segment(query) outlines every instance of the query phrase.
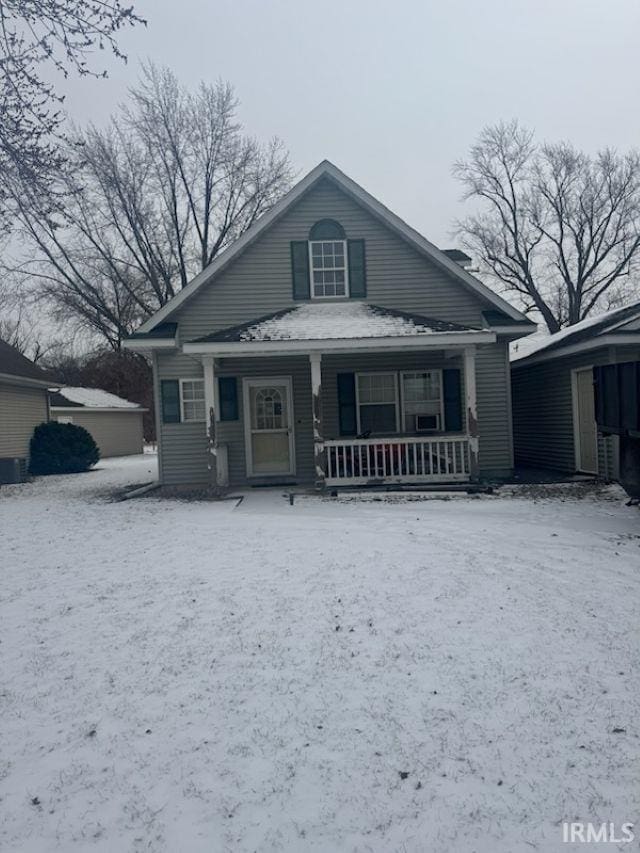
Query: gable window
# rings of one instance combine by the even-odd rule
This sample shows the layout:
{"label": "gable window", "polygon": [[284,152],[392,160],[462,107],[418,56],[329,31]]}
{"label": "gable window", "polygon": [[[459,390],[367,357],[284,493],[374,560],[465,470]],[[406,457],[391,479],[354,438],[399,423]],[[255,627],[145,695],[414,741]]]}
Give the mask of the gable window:
{"label": "gable window", "polygon": [[206,418],[206,414],[204,390],[204,381],[200,380],[180,379],[180,394],[181,420],[184,422],[193,422],[204,421]]}
{"label": "gable window", "polygon": [[333,220],[326,219],[318,221],[312,228],[309,235],[309,264],[311,284],[311,296],[316,299],[342,297],[347,297],[349,293],[348,268],[348,253],[346,235],[341,225]]}
{"label": "gable window", "polygon": [[357,374],[356,381],[357,424],[358,434],[366,433],[381,434],[398,432],[398,385],[396,372],[388,373],[367,373]]}
{"label": "gable window", "polygon": [[402,403],[403,430],[409,432],[439,431],[443,429],[443,387],[441,370],[402,372]]}

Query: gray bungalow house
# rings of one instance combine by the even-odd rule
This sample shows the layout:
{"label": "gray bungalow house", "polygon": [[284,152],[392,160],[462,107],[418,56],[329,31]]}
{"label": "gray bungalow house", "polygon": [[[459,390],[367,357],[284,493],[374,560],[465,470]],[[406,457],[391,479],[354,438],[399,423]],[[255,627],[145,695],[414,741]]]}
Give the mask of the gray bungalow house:
{"label": "gray bungalow house", "polygon": [[452,257],[434,246],[333,165],[325,160],[304,177],[281,201],[130,337],[125,346],[152,356],[162,484],[254,485],[291,483],[330,486],[397,483],[449,483],[510,475],[513,461],[508,345],[536,328],[524,316],[463,268],[467,256]]}
{"label": "gray bungalow house", "polygon": [[[640,302],[586,320],[541,339],[531,339],[514,345],[512,356],[512,384],[515,456],[517,464],[550,469],[568,473],[590,473],[609,479],[620,479],[620,437],[597,427],[596,382],[600,366],[640,362]],[[628,405],[634,406],[637,414],[638,400],[625,400]]]}

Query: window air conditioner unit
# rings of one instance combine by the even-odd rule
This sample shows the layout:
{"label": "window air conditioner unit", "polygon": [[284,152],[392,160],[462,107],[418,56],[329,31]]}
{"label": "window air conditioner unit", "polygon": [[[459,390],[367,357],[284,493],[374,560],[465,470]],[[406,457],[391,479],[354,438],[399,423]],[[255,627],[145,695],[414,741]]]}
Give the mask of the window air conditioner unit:
{"label": "window air conditioner unit", "polygon": [[440,418],[439,414],[425,415],[419,415],[415,415],[415,432],[429,432],[438,431],[440,428]]}

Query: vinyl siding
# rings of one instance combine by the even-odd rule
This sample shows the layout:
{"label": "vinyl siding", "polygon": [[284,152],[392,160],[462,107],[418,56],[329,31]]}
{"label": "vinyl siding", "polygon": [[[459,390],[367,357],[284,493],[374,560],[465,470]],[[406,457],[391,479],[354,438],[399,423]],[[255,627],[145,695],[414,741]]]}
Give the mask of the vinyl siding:
{"label": "vinyl siding", "polygon": [[476,373],[479,445],[479,466],[481,475],[488,478],[508,476],[513,468],[513,445],[511,411],[511,395],[509,386],[510,376],[508,356],[508,343],[499,342],[494,345],[478,348],[476,358]]}
{"label": "vinyl siding", "polygon": [[[161,482],[169,485],[176,484],[203,484],[209,482],[209,473],[207,465],[207,446],[206,425],[204,421],[200,423],[180,423],[166,424],[162,422],[160,410],[157,427],[159,442],[160,465],[159,472]],[[157,357],[157,379],[203,378],[202,364],[197,360],[183,355],[159,353]],[[160,389],[156,384],[156,400]]]}
{"label": "vinyl siding", "polygon": [[[238,381],[239,420],[217,423],[218,442],[227,446],[230,486],[240,486],[252,483],[269,482],[269,478],[248,478],[246,465],[242,379],[272,376],[288,376],[292,377],[294,413],[296,476],[272,479],[309,483],[315,479],[313,452],[312,406],[309,362],[307,357],[273,358],[222,359],[217,362],[216,376],[234,376]],[[476,372],[480,442],[480,474],[486,477],[507,475],[512,468],[511,433],[508,390],[506,379],[506,345],[496,344],[478,350]],[[461,357],[447,358],[443,352],[427,353],[383,353],[323,356],[322,365],[323,432],[326,439],[339,438],[337,387],[337,372],[400,371],[419,369],[455,367],[462,369]],[[163,481],[168,484],[208,482],[206,428],[203,424],[161,424]],[[179,356],[158,356],[162,378],[176,378],[202,375],[192,360]],[[464,398],[464,374],[462,370],[462,392]]]}
{"label": "vinyl siding", "polygon": [[610,362],[614,356],[609,349],[603,348],[589,353],[583,353],[563,358],[559,357],[542,363],[518,368],[517,363],[513,365],[512,374],[513,420],[515,457],[516,465],[544,468],[572,473],[576,470],[573,416],[572,383],[571,375],[572,370]]}
{"label": "vinyl siding", "polygon": [[0,458],[21,458],[28,459],[29,451],[29,443],[35,427],[48,419],[47,396],[46,389],[37,389],[5,384],[0,384]]}
{"label": "vinyl siding", "polygon": [[56,407],[52,407],[51,414],[52,419],[69,418],[73,424],[83,427],[91,434],[98,446],[102,458],[138,454],[143,452],[143,413],[133,412],[85,412],[80,409],[72,411],[67,410],[61,411]]}
{"label": "vinyl siding", "polygon": [[321,218],[334,218],[342,224],[349,239],[364,239],[366,249],[367,301],[381,306],[420,313],[443,320],[478,326],[482,323],[481,311],[488,306],[465,286],[423,256],[329,181],[325,179],[309,192],[210,284],[206,285],[170,317],[179,324],[181,342],[204,336],[222,328],[233,326],[300,303],[293,300],[290,252],[290,241],[307,240],[310,227]]}

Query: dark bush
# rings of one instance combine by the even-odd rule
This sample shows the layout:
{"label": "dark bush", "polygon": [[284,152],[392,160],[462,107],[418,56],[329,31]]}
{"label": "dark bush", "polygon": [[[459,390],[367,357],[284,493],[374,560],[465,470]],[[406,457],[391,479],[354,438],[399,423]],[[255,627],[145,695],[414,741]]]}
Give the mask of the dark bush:
{"label": "dark bush", "polygon": [[30,473],[36,475],[74,473],[86,471],[98,462],[100,456],[98,448],[93,438],[87,430],[77,425],[52,422],[43,423],[36,427],[30,443]]}

